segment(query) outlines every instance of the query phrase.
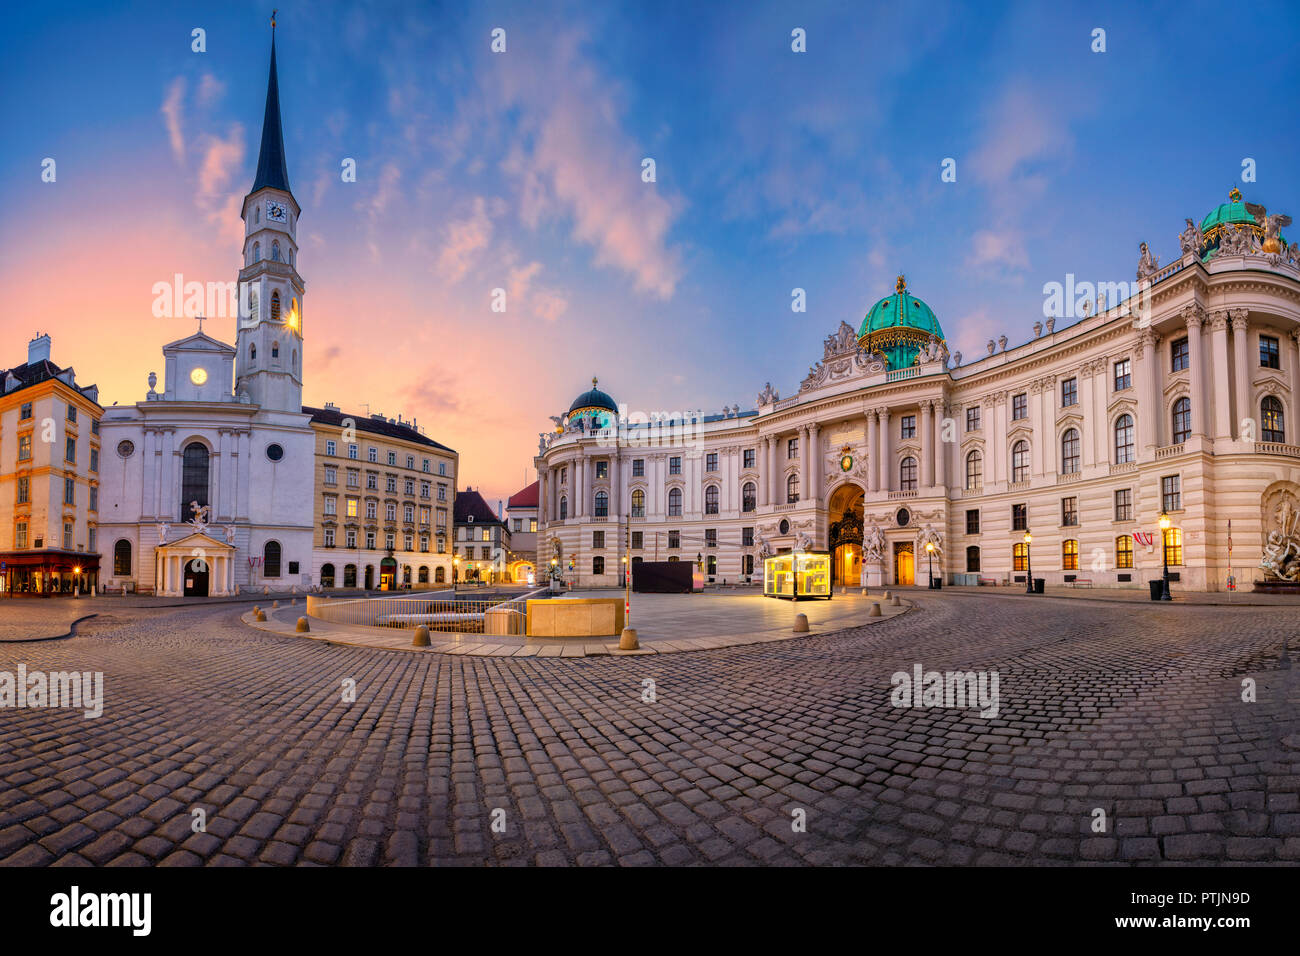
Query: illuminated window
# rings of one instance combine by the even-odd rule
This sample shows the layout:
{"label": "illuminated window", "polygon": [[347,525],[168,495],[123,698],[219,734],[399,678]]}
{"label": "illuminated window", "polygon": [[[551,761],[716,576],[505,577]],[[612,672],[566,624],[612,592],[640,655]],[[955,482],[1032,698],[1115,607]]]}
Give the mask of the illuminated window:
{"label": "illuminated window", "polygon": [[1131,536],[1127,535],[1122,535],[1117,537],[1115,546],[1116,552],[1116,567],[1122,569],[1129,569],[1133,568],[1133,540]]}
{"label": "illuminated window", "polygon": [[1265,442],[1284,443],[1283,408],[1280,400],[1272,396],[1267,396],[1261,402],[1261,440]]}
{"label": "illuminated window", "polygon": [[1175,528],[1165,530],[1164,537],[1165,561],[1169,566],[1183,565],[1183,554],[1182,533],[1181,529]]}
{"label": "illuminated window", "polygon": [[1022,542],[1013,545],[1013,570],[1022,572],[1026,570],[1027,554],[1028,545]]}
{"label": "illuminated window", "polygon": [[1063,542],[1062,551],[1062,566],[1063,570],[1072,571],[1078,571],[1079,545],[1077,540],[1070,539]]}

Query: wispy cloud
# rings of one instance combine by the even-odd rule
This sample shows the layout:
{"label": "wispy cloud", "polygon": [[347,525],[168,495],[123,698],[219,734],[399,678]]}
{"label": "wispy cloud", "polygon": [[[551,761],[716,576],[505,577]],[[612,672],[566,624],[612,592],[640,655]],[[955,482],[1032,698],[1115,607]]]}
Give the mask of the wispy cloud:
{"label": "wispy cloud", "polygon": [[160,110],[163,116],[173,156],[179,162],[183,162],[185,155],[185,142],[181,118],[181,112],[186,86],[185,77],[176,77],[169,85]]}
{"label": "wispy cloud", "polygon": [[450,221],[445,227],[442,245],[437,255],[436,270],[447,283],[454,284],[462,280],[489,244],[493,231],[493,225],[488,213],[488,203],[482,195],[474,198],[470,212],[462,218]]}

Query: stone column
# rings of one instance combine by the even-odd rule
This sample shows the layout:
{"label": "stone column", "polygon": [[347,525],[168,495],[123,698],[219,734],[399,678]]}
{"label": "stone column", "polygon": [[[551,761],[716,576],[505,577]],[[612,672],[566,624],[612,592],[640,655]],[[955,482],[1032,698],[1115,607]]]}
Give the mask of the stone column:
{"label": "stone column", "polygon": [[947,471],[946,467],[947,449],[943,434],[944,416],[945,409],[941,399],[936,405],[936,413],[934,417],[934,436],[933,440],[934,456],[934,484],[946,494],[947,484]]}
{"label": "stone column", "polygon": [[986,436],[986,447],[990,450],[992,459],[990,482],[1003,482],[1007,480],[1006,460],[1008,453],[1007,433],[1002,410],[1005,405],[1005,394],[991,396],[986,399],[984,404]]}
{"label": "stone column", "polygon": [[1231,417],[1230,399],[1232,386],[1229,377],[1228,328],[1228,312],[1216,311],[1209,316],[1210,332],[1210,359],[1212,374],[1213,435],[1215,439],[1231,440],[1233,433]]}
{"label": "stone column", "polygon": [[251,441],[251,431],[245,428],[238,433],[239,460],[236,466],[238,479],[234,504],[237,517],[247,520],[249,509],[249,498],[253,491],[250,487]]}
{"label": "stone column", "polygon": [[759,475],[757,483],[758,503],[759,507],[767,507],[770,502],[768,480],[770,471],[768,457],[769,438],[761,438],[756,449],[756,464],[758,468]]}
{"label": "stone column", "polygon": [[[1288,355],[1291,390],[1291,405],[1287,412],[1288,417],[1284,419],[1284,427],[1291,429],[1283,436],[1289,438],[1290,443],[1297,444],[1297,423],[1300,419],[1300,372],[1300,329],[1290,332],[1290,338],[1293,343]],[[1289,421],[1290,425],[1285,424]]]}
{"label": "stone column", "polygon": [[143,431],[141,443],[142,447],[141,517],[157,518],[157,492],[155,452],[157,441],[154,429],[146,427]]}
{"label": "stone column", "polygon": [[1191,397],[1191,435],[1206,435],[1206,397],[1204,383],[1204,359],[1202,345],[1202,329],[1204,322],[1204,315],[1199,306],[1190,306],[1182,311],[1188,333],[1189,349]]}
{"label": "stone column", "polygon": [[878,489],[879,463],[877,413],[876,409],[869,409],[866,414],[866,447],[865,452],[867,460],[867,492],[874,492]]}
{"label": "stone column", "polygon": [[1160,373],[1160,363],[1154,331],[1146,327],[1139,333],[1134,352],[1137,362],[1135,371],[1139,374],[1138,391],[1142,399],[1137,418],[1138,451],[1146,458],[1153,457],[1157,431],[1157,424],[1161,416],[1158,394]]}
{"label": "stone column", "polygon": [[[1241,437],[1241,423],[1243,419],[1255,419],[1259,413],[1253,406],[1249,382],[1248,317],[1248,309],[1232,309],[1227,312],[1232,326],[1236,400],[1236,415],[1227,434]],[[1292,402],[1299,395],[1292,386]],[[1294,382],[1294,363],[1291,364]],[[1228,391],[1225,383],[1224,392]],[[1225,394],[1224,401],[1228,400]]]}
{"label": "stone column", "polygon": [[887,407],[879,410],[879,452],[878,456],[880,483],[880,490],[886,494],[893,488],[890,422],[891,413]]}
{"label": "stone column", "polygon": [[609,463],[610,493],[610,516],[615,517],[622,515],[621,504],[623,498],[620,483],[620,464],[617,449],[615,449],[610,456]]}
{"label": "stone column", "polygon": [[809,498],[816,503],[820,498],[822,487],[822,474],[823,456],[821,451],[820,432],[820,425],[813,422],[808,429],[809,483]]}
{"label": "stone column", "polygon": [[[166,427],[163,431],[162,457],[160,463],[160,476],[161,500],[159,514],[166,516],[169,521],[176,522],[180,509],[178,492],[174,492],[173,485],[174,463],[176,458],[174,429]],[[180,520],[188,519],[189,515],[185,513]]]}
{"label": "stone column", "polygon": [[921,403],[921,459],[918,477],[918,483],[920,487],[933,487],[933,456],[934,452],[933,443],[933,401],[924,399]]}

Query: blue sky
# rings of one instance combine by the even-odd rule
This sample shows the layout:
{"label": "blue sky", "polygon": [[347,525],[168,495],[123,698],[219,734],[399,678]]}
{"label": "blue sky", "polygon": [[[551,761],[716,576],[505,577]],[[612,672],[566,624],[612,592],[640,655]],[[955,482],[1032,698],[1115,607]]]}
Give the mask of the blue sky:
{"label": "blue sky", "polygon": [[[1300,215],[1299,6],[1196,4],[381,4],[366,6],[281,3],[277,44],[291,185],[303,208],[307,401],[416,416],[434,437],[462,451],[464,480],[495,499],[521,486],[540,431],[595,374],[616,398],[642,410],[751,405],[765,380],[789,395],[842,319],[855,326],[900,273],[939,316],[952,347],[974,357],[989,337],[1029,338],[1047,282],[1132,280],[1140,240],[1169,262],[1184,218],[1205,216],[1234,186],[1271,209]],[[11,354],[39,327],[55,336],[55,359],[100,383],[108,400],[139,400],[161,344],[191,331],[184,319],[154,320],[149,289],[161,277],[231,278],[240,263],[238,205],[255,168],[269,44],[269,4],[132,4],[129,9],[60,3],[12,8],[0,43],[7,147],[0,156],[0,235]],[[58,159],[58,185],[40,183],[40,160]],[[342,158],[357,160],[357,183],[339,181]],[[506,313],[489,311],[492,289],[508,289]],[[792,288],[807,290],[808,312],[790,311]],[[206,30],[207,53],[191,52],[191,28]],[[506,29],[506,53],[488,49],[494,27]],[[807,53],[790,51],[793,28],[806,30]],[[940,182],[941,162],[956,159],[957,182]],[[657,183],[640,181],[645,156],[656,160]],[[1093,28],[1106,30],[1106,53],[1091,52]],[[1240,181],[1246,157],[1255,160],[1257,182]],[[207,330],[233,339],[233,321]]]}

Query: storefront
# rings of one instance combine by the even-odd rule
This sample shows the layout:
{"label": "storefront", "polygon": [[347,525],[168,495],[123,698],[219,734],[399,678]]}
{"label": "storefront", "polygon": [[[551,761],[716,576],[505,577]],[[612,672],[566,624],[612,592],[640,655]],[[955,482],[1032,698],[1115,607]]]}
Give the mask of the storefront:
{"label": "storefront", "polygon": [[50,549],[38,551],[14,551],[0,553],[0,593],[7,597],[43,597],[93,593],[98,586],[99,555]]}
{"label": "storefront", "polygon": [[764,583],[763,592],[765,596],[798,600],[806,597],[831,598],[831,555],[827,552],[782,553],[764,559]]}

